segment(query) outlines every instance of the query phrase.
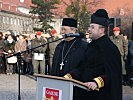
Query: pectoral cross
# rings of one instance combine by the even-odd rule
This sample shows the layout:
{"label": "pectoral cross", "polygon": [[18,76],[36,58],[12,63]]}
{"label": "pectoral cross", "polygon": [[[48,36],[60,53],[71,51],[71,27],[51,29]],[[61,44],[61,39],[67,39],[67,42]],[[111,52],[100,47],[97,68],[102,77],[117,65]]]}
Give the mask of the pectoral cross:
{"label": "pectoral cross", "polygon": [[60,65],[60,70],[62,70],[62,68],[64,65],[63,60],[62,63]]}

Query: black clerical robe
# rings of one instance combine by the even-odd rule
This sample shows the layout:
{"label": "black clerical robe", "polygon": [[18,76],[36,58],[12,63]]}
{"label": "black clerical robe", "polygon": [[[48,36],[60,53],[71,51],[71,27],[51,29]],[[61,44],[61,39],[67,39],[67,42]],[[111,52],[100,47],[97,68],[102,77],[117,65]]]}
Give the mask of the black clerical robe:
{"label": "black clerical robe", "polygon": [[109,38],[105,35],[98,39],[94,41],[93,41],[89,44],[88,45],[88,50],[87,48],[86,56],[82,63],[78,66],[80,67],[70,73],[74,79],[75,78],[78,79],[83,82],[90,82],[94,81],[94,78],[101,77],[103,78],[104,82],[104,87],[100,88],[99,91],[95,90],[96,91],[88,91],[76,89],[82,94],[80,95],[79,94],[77,95],[78,97],[79,95],[78,100],[122,100],[122,92],[121,75],[122,77],[121,68],[122,68],[121,63],[121,58],[120,53],[118,49]]}
{"label": "black clerical robe", "polygon": [[[55,50],[54,56],[53,59],[52,69],[50,74],[55,76],[59,76],[63,77],[66,74],[76,69],[78,65],[80,65],[81,60],[84,58],[86,49],[87,47],[87,42],[86,42],[80,38],[76,38],[70,41],[65,41],[65,40],[58,44]],[[63,65],[61,70],[61,65],[60,65],[62,62],[62,56],[64,60],[63,59],[64,67]],[[64,51],[63,49],[64,47]],[[65,56],[65,60],[64,58]]]}

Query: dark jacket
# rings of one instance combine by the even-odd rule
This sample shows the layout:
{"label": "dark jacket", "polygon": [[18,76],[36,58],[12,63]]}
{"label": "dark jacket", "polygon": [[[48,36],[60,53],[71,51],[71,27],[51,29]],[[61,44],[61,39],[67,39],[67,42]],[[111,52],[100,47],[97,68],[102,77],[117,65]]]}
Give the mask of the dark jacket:
{"label": "dark jacket", "polygon": [[[60,76],[62,77],[63,76],[71,71],[76,69],[77,65],[79,65],[85,54],[85,53],[87,46],[87,42],[83,41],[81,38],[77,38],[73,40],[68,42],[67,41],[63,41],[56,46],[58,47],[56,47],[53,59],[52,69],[51,71],[51,75]],[[67,55],[65,60],[64,61],[64,65],[62,70],[60,70],[60,65],[62,61],[62,50],[63,50],[64,43],[66,44],[64,50],[63,54],[64,53],[65,55],[66,53],[74,41],[76,42],[74,44],[68,53],[68,55]]]}
{"label": "dark jacket", "polygon": [[126,65],[127,64],[126,68],[127,72],[127,74],[130,78],[130,75],[132,78],[133,74],[133,40],[129,40],[128,49],[129,47],[128,52],[127,61]]}
{"label": "dark jacket", "polygon": [[129,45],[128,46],[129,48],[128,51],[129,49],[128,54],[128,64],[129,66],[133,66],[133,41],[131,41],[133,40],[129,41]]}
{"label": "dark jacket", "polygon": [[91,42],[92,43],[88,44],[88,49],[86,53],[86,56],[82,63],[82,65],[80,65],[79,69],[72,72],[74,76],[77,76],[80,81],[85,82],[93,81],[94,78],[99,77],[99,76],[104,77],[104,87],[100,88],[100,90],[98,91],[91,91],[87,92],[83,90],[80,91],[81,95],[81,98],[78,100],[86,100],[87,97],[88,99],[89,100],[122,100],[122,92],[121,75],[122,77],[121,68],[121,57],[120,53],[118,49],[109,38],[106,35],[96,40]]}
{"label": "dark jacket", "polygon": [[[0,52],[4,52],[3,51],[4,40],[2,38],[0,41]],[[0,54],[0,57],[3,57],[3,54]]]}
{"label": "dark jacket", "polygon": [[11,50],[11,53],[14,54],[15,52],[15,47],[14,49],[15,43],[14,39],[11,44],[10,42],[9,44],[9,42],[10,41],[6,40],[5,39],[3,47],[4,51],[8,53],[9,50]]}

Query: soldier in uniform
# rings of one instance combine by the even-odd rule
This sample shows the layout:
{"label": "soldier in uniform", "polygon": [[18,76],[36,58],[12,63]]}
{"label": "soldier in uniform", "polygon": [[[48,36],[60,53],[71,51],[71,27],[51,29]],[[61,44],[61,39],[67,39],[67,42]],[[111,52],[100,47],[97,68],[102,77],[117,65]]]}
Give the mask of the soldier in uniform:
{"label": "soldier in uniform", "polygon": [[[51,36],[48,40],[48,42],[51,42],[53,43],[48,44],[50,45],[49,46],[49,50],[50,62],[50,69],[52,66],[53,57],[55,50],[56,46],[62,41],[57,41],[56,40],[60,39],[59,38],[57,35],[57,31],[54,29],[53,31],[52,29]],[[51,41],[55,41],[56,41],[56,42],[53,42]]]}
{"label": "soldier in uniform", "polygon": [[[46,46],[42,46],[33,50],[33,54],[32,63],[34,67],[34,73],[38,74],[39,72],[38,68],[39,68],[40,65],[40,74],[45,74],[45,55],[44,57],[45,54]],[[36,38],[32,40],[31,44],[31,48],[33,48],[41,45],[46,43],[46,42],[42,36],[41,37],[42,33],[43,32],[39,31],[36,33]],[[43,56],[40,56],[41,55]]]}
{"label": "soldier in uniform", "polygon": [[126,76],[127,72],[126,71],[125,62],[127,58],[128,50],[128,42],[125,40],[123,35],[120,35],[120,28],[118,27],[116,27],[113,29],[114,35],[109,38],[113,41],[113,42],[118,48],[120,52],[121,56],[122,65],[122,69],[123,81],[123,85],[126,84],[127,77]]}

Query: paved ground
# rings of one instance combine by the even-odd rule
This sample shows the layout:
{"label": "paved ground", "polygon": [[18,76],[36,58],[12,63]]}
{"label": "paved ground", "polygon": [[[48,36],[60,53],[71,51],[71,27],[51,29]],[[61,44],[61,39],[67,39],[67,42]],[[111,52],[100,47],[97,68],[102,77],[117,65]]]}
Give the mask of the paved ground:
{"label": "paved ground", "polygon": [[[0,100],[18,100],[18,76],[17,74],[13,75],[10,75],[0,74]],[[36,91],[36,81],[33,79],[27,76],[25,76],[21,75],[21,100],[37,100],[35,99]]]}
{"label": "paved ground", "polygon": [[123,89],[123,100],[133,100],[133,88],[131,88],[128,86],[124,86]]}
{"label": "paved ground", "polygon": [[[0,100],[18,100],[18,76],[17,74],[13,75],[10,75],[0,74]],[[36,82],[34,77],[21,75],[21,100],[36,100]],[[124,86],[123,89],[123,100],[133,100],[133,88],[127,87],[129,86]]]}

